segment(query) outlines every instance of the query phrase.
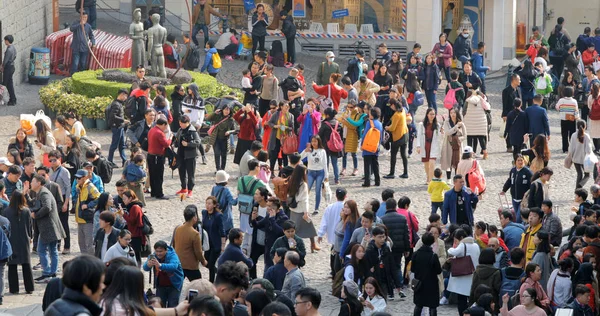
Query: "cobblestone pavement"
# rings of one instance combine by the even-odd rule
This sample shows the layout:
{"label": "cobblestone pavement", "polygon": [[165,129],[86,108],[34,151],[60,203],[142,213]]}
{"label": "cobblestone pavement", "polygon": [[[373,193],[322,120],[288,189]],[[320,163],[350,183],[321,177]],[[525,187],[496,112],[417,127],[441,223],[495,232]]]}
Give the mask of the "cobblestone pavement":
{"label": "cobblestone pavement", "polygon": [[[499,206],[497,194],[501,189],[510,169],[511,154],[504,151],[504,141],[498,137],[500,122],[501,90],[504,86],[505,78],[487,81],[488,94],[493,110],[493,126],[488,147],[490,152],[489,159],[480,161],[486,176],[488,189],[481,199],[475,214],[475,220],[482,220],[490,224],[500,225],[496,211]],[[207,166],[199,164],[196,173],[197,184],[193,198],[182,202],[173,197],[179,186],[177,171],[172,178],[169,172],[165,175],[164,191],[172,200],[165,201],[148,198],[147,214],[155,227],[152,243],[160,239],[169,240],[174,227],[183,221],[182,211],[186,204],[194,203],[203,208],[205,198],[213,185],[214,163],[213,154],[209,152]],[[419,227],[423,230],[426,226],[430,208],[422,164],[415,153],[409,160],[409,179],[382,179],[381,187],[361,188],[360,178],[362,171],[362,159],[359,158],[360,174],[355,177],[347,176],[341,178],[341,185],[348,190],[348,198],[356,200],[362,206],[369,198],[380,198],[380,192],[386,188],[393,188],[396,192],[395,197],[406,195],[412,199],[411,210],[417,214],[420,220]],[[551,110],[551,139],[552,157],[548,166],[554,169],[554,175],[551,181],[551,196],[565,227],[570,226],[568,218],[575,185],[575,172],[564,168],[562,162],[565,156],[560,150],[560,132],[558,114]],[[303,271],[307,279],[308,285],[321,291],[323,299],[320,310],[322,315],[337,315],[339,308],[338,300],[329,295],[331,284],[328,274],[329,247],[323,244],[320,252],[307,254],[307,264]],[[37,96],[38,87],[22,84],[17,89],[19,103],[18,107],[0,107],[1,124],[0,129],[0,148],[6,148],[9,137],[13,136],[18,126],[18,114],[23,113],[31,113],[42,107]],[[5,292],[4,303],[0,312],[7,311],[15,315],[41,315],[41,309],[29,306],[41,303],[44,287],[36,284],[36,289],[32,295],[11,295]],[[226,61],[217,79],[233,86],[239,86],[240,70],[248,62],[238,61],[230,62]],[[395,315],[412,315],[412,294],[408,291],[408,298],[388,302],[388,311]],[[305,79],[310,83],[321,60],[312,56],[300,55],[298,60],[306,65]],[[110,142],[110,134],[105,131],[89,130],[89,135],[103,145],[103,150],[107,149]],[[438,309],[440,315],[457,315],[456,306],[443,306]],[[380,162],[382,176],[389,172],[389,156],[382,156]],[[226,170],[232,175],[237,174],[237,169],[229,155]],[[71,237],[77,241],[74,218],[71,218]],[[107,190],[114,192],[114,183],[120,173],[119,168]],[[320,207],[321,213],[314,218],[315,226],[320,224],[322,213],[326,205]],[[421,107],[416,115],[417,121],[421,121],[424,115],[425,109]],[[277,68],[276,73],[279,78],[285,77],[286,69]],[[74,242],[72,248],[75,256],[78,252],[78,244]],[[60,264],[74,256],[60,256]],[[235,192],[235,184],[233,180],[229,188]],[[261,259],[258,270],[260,276],[263,265]],[[34,271],[34,277],[40,276],[41,271]],[[207,269],[202,268],[203,275],[207,276]],[[236,223],[238,223],[238,214],[234,211]],[[311,206],[315,197],[311,196]],[[38,259],[34,257],[33,262],[37,263]]]}

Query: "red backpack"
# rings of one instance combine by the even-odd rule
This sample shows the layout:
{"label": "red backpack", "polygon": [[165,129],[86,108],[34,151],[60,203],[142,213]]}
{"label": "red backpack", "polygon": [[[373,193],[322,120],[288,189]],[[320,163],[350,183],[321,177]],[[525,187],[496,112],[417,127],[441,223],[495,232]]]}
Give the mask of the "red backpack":
{"label": "red backpack", "polygon": [[471,168],[466,174],[465,177],[468,177],[469,187],[475,194],[480,195],[485,191],[486,187],[486,182],[485,178],[478,167],[478,163],[475,159]]}
{"label": "red backpack", "polygon": [[331,126],[329,122],[325,121],[325,124],[331,129],[331,133],[329,139],[328,141],[327,139],[327,146],[330,151],[336,153],[341,152],[344,148],[344,144],[338,131],[337,130],[339,123],[340,122],[336,122],[335,127],[335,128]]}
{"label": "red backpack", "polygon": [[589,118],[592,120],[600,120],[600,97],[594,99],[591,109],[589,113]]}

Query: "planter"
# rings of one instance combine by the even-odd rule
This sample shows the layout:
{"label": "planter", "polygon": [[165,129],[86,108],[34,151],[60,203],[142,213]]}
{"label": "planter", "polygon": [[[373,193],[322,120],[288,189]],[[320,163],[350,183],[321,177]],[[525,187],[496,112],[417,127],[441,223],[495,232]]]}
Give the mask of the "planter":
{"label": "planter", "polygon": [[95,129],[96,127],[96,120],[91,118],[83,117],[82,119],[82,123],[86,129]]}
{"label": "planter", "polygon": [[96,128],[99,130],[108,130],[108,125],[106,120],[102,118],[97,118],[96,120],[95,118]]}

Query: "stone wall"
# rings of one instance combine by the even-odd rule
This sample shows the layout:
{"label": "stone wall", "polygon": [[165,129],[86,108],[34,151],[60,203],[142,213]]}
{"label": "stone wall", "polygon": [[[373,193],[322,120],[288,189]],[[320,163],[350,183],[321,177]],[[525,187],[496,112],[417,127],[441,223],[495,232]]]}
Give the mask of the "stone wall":
{"label": "stone wall", "polygon": [[[15,39],[14,44],[17,51],[16,69],[14,80],[17,85],[25,81],[27,77],[27,73],[29,66],[30,49],[33,47],[45,47],[45,37],[52,32],[52,0],[0,0],[0,18],[2,29],[2,36],[13,35]],[[2,39],[2,53],[4,56],[5,46]]]}

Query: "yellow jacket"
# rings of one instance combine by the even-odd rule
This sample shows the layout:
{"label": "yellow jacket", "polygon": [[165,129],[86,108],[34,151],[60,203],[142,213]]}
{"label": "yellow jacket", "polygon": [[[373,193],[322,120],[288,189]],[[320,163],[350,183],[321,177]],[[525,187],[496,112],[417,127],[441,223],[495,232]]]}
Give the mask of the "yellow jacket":
{"label": "yellow jacket", "polygon": [[542,228],[542,223],[540,223],[533,227],[528,227],[526,231],[522,235],[520,246],[526,253],[526,264],[532,260],[534,253],[536,249],[533,236]]}
{"label": "yellow jacket", "polygon": [[96,200],[99,198],[100,194],[96,187],[92,183],[88,178],[82,186],[77,185],[77,198],[75,201],[75,212],[76,222],[79,224],[93,223],[91,222],[87,222],[82,218],[79,217],[79,209],[81,204],[86,204],[90,207],[91,202]]}
{"label": "yellow jacket", "polygon": [[406,112],[404,111],[401,112],[397,111],[391,116],[391,123],[389,127],[389,131],[392,136],[392,141],[396,141],[402,138],[408,131],[406,120]]}
{"label": "yellow jacket", "polygon": [[427,191],[430,195],[431,202],[443,202],[444,198],[444,191],[446,191],[450,190],[450,186],[447,183],[440,179],[435,178],[429,183]]}

